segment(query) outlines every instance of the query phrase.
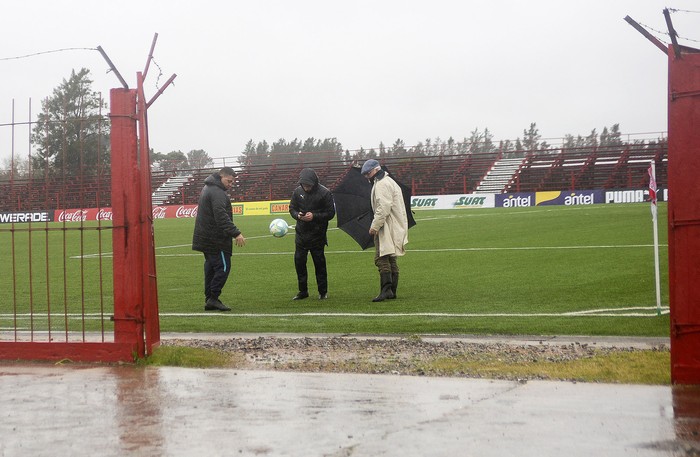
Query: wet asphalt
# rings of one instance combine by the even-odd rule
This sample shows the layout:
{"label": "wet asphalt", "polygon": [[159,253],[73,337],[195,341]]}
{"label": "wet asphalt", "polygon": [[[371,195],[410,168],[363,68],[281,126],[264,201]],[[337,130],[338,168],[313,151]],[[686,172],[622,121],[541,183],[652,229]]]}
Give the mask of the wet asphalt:
{"label": "wet asphalt", "polygon": [[[691,456],[700,455],[700,386],[652,386],[538,381],[525,382],[455,378],[438,378],[380,375],[299,373],[224,369],[200,369],[121,366],[24,364],[4,363],[0,366],[0,456],[242,456]],[[634,344],[653,344],[646,339]]]}

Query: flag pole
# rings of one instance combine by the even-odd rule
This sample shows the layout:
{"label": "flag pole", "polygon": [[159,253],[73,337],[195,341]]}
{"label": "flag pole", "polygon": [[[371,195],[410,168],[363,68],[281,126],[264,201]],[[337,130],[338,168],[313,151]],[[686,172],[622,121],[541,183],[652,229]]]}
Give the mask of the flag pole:
{"label": "flag pole", "polygon": [[651,203],[651,208],[653,227],[654,255],[655,275],[655,290],[656,294],[657,316],[661,315],[660,279],[659,258],[658,228],[657,207],[657,191],[655,175],[655,162],[652,160],[648,171],[650,179],[649,184],[649,192]]}

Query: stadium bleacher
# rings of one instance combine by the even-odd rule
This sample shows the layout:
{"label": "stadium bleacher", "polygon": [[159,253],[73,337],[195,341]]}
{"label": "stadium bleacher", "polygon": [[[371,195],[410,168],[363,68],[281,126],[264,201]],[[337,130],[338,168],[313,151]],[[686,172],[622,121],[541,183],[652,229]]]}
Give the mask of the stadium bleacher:
{"label": "stadium bleacher", "polygon": [[[651,161],[656,163],[657,182],[659,187],[666,187],[667,146],[665,142],[641,142],[608,147],[586,148],[554,148],[523,153],[510,152],[511,161],[499,160],[504,156],[498,152],[431,156],[387,157],[379,159],[398,180],[411,187],[413,195],[433,195],[473,193],[488,173],[499,173],[498,168],[508,166],[502,186],[489,192],[524,192],[528,191],[644,188],[648,183],[647,170]],[[27,211],[41,209],[105,207],[111,205],[111,180],[108,174],[79,176],[37,177],[0,181],[0,211]],[[345,160],[319,160],[317,155],[307,163],[300,154],[293,161],[262,165],[239,165],[232,167],[235,172],[234,186],[230,193],[233,201],[287,200],[298,183],[299,172],[305,167],[315,168],[321,183],[333,190],[354,162]],[[205,178],[219,168],[179,170],[178,174],[190,176],[161,204],[196,204]],[[151,181],[153,191],[171,178],[175,172],[153,171]]]}

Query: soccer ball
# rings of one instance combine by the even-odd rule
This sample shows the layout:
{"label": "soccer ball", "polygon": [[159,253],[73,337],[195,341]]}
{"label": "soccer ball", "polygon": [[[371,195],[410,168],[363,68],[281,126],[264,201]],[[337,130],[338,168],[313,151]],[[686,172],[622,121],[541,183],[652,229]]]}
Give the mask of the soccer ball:
{"label": "soccer ball", "polygon": [[282,219],[274,219],[269,226],[270,233],[275,237],[283,237],[288,233],[289,227],[286,221]]}

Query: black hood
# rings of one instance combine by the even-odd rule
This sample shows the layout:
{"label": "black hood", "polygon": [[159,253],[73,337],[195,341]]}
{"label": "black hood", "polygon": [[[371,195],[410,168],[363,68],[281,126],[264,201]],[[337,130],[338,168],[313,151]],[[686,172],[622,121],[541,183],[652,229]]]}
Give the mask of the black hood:
{"label": "black hood", "polygon": [[208,177],[204,180],[205,185],[214,185],[221,188],[225,190],[227,190],[221,179],[221,177],[218,173],[214,173]]}
{"label": "black hood", "polygon": [[304,168],[301,172],[299,178],[299,184],[305,184],[313,186],[314,188],[319,184],[319,180],[317,175],[313,169],[309,168]]}

